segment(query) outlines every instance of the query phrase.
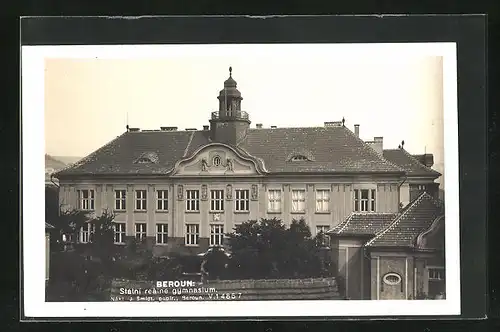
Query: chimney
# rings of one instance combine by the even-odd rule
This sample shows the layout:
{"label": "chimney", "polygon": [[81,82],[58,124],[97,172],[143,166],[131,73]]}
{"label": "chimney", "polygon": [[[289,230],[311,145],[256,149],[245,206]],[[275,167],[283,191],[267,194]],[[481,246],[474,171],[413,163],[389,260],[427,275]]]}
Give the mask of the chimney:
{"label": "chimney", "polygon": [[204,125],[203,128],[204,132],[205,131],[209,130],[209,126],[208,125]]}
{"label": "chimney", "polygon": [[360,126],[359,124],[355,124],[354,127],[354,132],[356,137],[359,137],[359,126]]}
{"label": "chimney", "polygon": [[278,127],[276,126],[271,126],[271,129],[276,129]]}
{"label": "chimney", "polygon": [[129,128],[129,132],[139,132],[140,130],[140,128]]}
{"label": "chimney", "polygon": [[374,137],[372,148],[379,154],[382,155],[383,153],[383,137]]}
{"label": "chimney", "polygon": [[177,127],[161,127],[159,128],[163,131],[175,131],[179,128]]}
{"label": "chimney", "polygon": [[261,129],[263,125],[262,123],[257,123],[256,126],[257,129]]}
{"label": "chimney", "polygon": [[428,153],[421,155],[413,155],[419,162],[428,167],[432,167],[434,165],[434,161],[433,154],[426,154]]}

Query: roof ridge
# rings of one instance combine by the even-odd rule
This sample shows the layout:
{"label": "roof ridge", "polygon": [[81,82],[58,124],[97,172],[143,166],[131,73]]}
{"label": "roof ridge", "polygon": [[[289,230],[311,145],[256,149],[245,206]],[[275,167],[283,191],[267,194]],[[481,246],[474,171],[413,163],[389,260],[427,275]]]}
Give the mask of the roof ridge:
{"label": "roof ridge", "polygon": [[128,131],[124,132],[107,143],[80,160],[58,171],[51,175],[57,178],[57,175],[65,171],[70,169],[79,167],[88,162],[89,160],[100,152],[104,150],[109,146],[119,139],[123,137],[129,133]]}
{"label": "roof ridge", "polygon": [[424,195],[425,193],[425,197],[426,197],[432,202],[436,205],[435,206],[441,209],[443,208],[444,204],[445,203],[438,199],[437,199],[425,191],[421,194]]}
{"label": "roof ridge", "polygon": [[344,231],[345,227],[346,229],[352,219],[353,213],[351,213],[345,221],[344,225],[339,229],[337,233],[339,234]]}
{"label": "roof ridge", "polygon": [[193,131],[190,136],[189,140],[187,144],[183,154],[183,158],[185,158],[186,157],[189,150],[189,148],[193,139],[194,135],[195,135],[195,131]]}
{"label": "roof ridge", "polygon": [[418,166],[427,170],[431,171],[440,175],[442,175],[441,173],[423,164],[418,160],[410,153],[403,148],[400,149],[413,161],[418,164]]}
{"label": "roof ridge", "polygon": [[397,223],[411,210],[419,203],[424,196],[425,192],[418,197],[418,198],[414,200],[411,204],[403,213],[399,214],[389,226],[384,230],[383,230],[377,234],[374,238],[367,242],[365,246],[370,246],[378,239],[390,230],[394,228]]}

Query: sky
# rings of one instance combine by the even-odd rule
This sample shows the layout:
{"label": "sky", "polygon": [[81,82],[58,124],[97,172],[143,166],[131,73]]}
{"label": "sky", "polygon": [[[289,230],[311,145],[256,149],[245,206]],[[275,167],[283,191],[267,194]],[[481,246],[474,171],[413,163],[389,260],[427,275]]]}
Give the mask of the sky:
{"label": "sky", "polygon": [[249,113],[252,126],[261,122],[264,128],[272,126],[285,127],[322,126],[327,121],[339,121],[344,117],[346,126],[354,131],[354,124],[360,124],[360,138],[371,141],[374,136],[383,136],[385,148],[397,148],[401,141],[405,141],[405,149],[414,154],[434,153],[435,168],[443,174],[443,75],[442,58],[435,56],[379,56],[365,52],[353,57],[323,53],[262,52],[253,54],[248,52],[204,53],[201,45],[198,51],[183,55],[178,52],[173,55],[129,59],[123,58],[45,58],[45,152],[51,155],[84,157],[124,132],[127,124],[143,129],[158,129],[162,126],[177,126],[181,130],[209,125],[210,112],[218,110],[217,96],[229,74],[228,67],[232,66],[233,74],[243,98],[241,109]]}

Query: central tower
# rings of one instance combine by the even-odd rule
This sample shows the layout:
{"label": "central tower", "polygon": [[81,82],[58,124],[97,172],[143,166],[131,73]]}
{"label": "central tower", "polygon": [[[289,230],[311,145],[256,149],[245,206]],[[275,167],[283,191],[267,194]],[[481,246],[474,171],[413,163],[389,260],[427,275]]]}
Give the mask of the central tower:
{"label": "central tower", "polygon": [[219,102],[219,110],[216,112],[212,112],[210,122],[211,137],[212,141],[224,143],[235,146],[245,135],[251,123],[247,112],[241,110],[241,102],[243,98],[237,88],[237,83],[232,77],[232,67],[229,67],[229,77],[224,83],[224,89],[220,91],[218,98]]}

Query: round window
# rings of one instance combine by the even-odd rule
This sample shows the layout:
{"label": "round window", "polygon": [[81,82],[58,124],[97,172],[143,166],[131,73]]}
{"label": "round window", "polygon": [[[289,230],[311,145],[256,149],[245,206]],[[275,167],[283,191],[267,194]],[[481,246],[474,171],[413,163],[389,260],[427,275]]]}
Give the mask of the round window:
{"label": "round window", "polygon": [[383,278],[384,283],[388,285],[398,285],[401,281],[401,277],[399,274],[395,273],[387,273]]}
{"label": "round window", "polygon": [[213,165],[216,166],[220,166],[221,162],[221,158],[219,156],[215,156],[213,159]]}

